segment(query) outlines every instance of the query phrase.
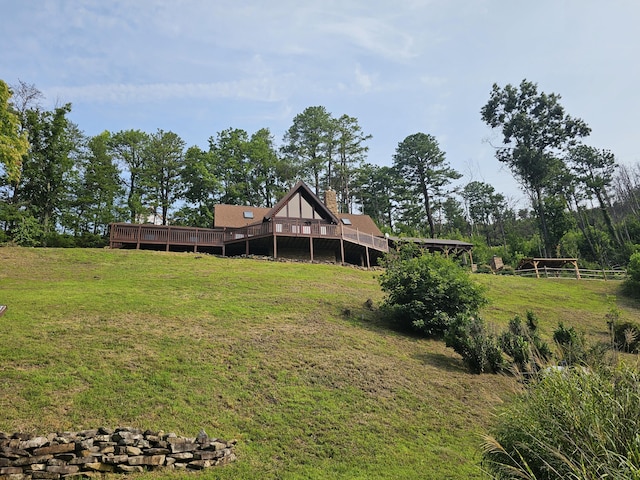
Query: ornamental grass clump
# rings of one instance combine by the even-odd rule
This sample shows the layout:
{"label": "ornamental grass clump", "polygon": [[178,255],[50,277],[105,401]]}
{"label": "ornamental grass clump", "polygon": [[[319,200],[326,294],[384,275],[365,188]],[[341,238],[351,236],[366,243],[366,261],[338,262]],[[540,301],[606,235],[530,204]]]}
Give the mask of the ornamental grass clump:
{"label": "ornamental grass clump", "polygon": [[496,479],[524,478],[541,480],[552,479],[593,479],[597,478],[628,479],[640,478],[640,377],[638,369],[624,364],[613,367],[599,365],[596,369],[570,368],[548,370],[534,381],[501,412],[491,434],[485,437],[483,453],[483,467]]}

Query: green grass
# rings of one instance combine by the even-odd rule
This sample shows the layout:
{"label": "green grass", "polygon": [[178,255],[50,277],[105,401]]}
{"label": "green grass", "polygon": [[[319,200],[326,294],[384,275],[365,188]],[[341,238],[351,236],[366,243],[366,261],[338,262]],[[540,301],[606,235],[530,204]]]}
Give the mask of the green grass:
{"label": "green grass", "polygon": [[[370,297],[377,305],[383,298],[374,272],[336,266],[220,258],[203,255],[133,251],[0,248],[0,303],[9,307],[0,321],[0,431],[46,432],[122,425],[165,430],[189,436],[204,428],[209,435],[238,440],[236,464],[198,474],[198,478],[434,478],[481,478],[479,435],[487,430],[496,407],[509,398],[516,385],[511,377],[467,374],[458,356],[441,342],[416,338],[384,329],[364,304]],[[515,314],[534,309],[542,320],[543,332],[550,336],[558,320],[585,330],[592,339],[606,334],[605,314],[620,285],[614,282],[525,279],[477,275],[492,301],[482,314],[487,320],[503,325]],[[640,306],[616,297],[624,318],[639,319]],[[179,474],[153,472],[151,478],[179,478]]]}

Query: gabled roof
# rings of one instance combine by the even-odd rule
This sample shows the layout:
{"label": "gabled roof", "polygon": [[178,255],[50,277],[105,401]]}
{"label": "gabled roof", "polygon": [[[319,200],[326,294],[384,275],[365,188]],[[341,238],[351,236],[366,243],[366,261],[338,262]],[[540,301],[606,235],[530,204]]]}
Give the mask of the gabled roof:
{"label": "gabled roof", "polygon": [[[214,226],[217,228],[229,227],[233,228],[237,228],[262,222],[264,217],[272,209],[261,207],[243,206],[223,204],[214,205]],[[244,214],[246,212],[251,212],[253,218],[246,218]]]}
{"label": "gabled roof", "polygon": [[285,207],[295,194],[299,193],[312,205],[315,211],[319,213],[321,217],[333,223],[339,223],[338,219],[306,184],[302,181],[298,181],[280,200],[264,217],[266,219],[271,220]]}
{"label": "gabled roof", "polygon": [[[238,228],[273,220],[277,215],[292,199],[298,193],[311,205],[317,215],[329,222],[340,225],[372,235],[382,237],[382,232],[368,215],[339,213],[335,215],[304,182],[300,181],[272,208],[219,204],[214,206],[214,227],[219,228]],[[246,218],[245,212],[249,212],[253,218]],[[342,219],[348,219],[348,222],[343,222]]]}
{"label": "gabled roof", "polygon": [[341,220],[344,218],[348,219],[351,223],[351,225],[344,225],[350,228],[359,230],[361,232],[381,237],[384,235],[377,226],[370,216],[362,214],[352,214],[340,213],[337,217]]}

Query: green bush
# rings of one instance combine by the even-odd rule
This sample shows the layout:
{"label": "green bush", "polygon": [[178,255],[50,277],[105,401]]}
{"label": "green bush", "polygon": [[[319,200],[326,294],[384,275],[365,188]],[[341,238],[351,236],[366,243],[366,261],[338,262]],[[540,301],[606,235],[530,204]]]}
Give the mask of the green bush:
{"label": "green bush", "polygon": [[515,365],[520,371],[529,373],[538,371],[542,365],[551,358],[551,350],[547,344],[540,338],[538,331],[538,320],[535,314],[528,310],[526,314],[527,321],[524,323],[518,314],[509,323],[508,330],[502,333],[500,337],[500,344],[503,351],[512,358]]}
{"label": "green bush", "polygon": [[85,232],[80,235],[75,237],[75,243],[77,247],[84,248],[102,248],[110,244],[107,238],[100,235]]}
{"label": "green bush", "polygon": [[497,416],[497,423],[485,441],[482,465],[497,479],[521,478],[542,480],[551,479],[593,479],[600,478],[623,479],[640,479],[640,415],[640,375],[635,368],[620,366],[587,371],[581,368],[550,371],[531,384]]}
{"label": "green bush", "polygon": [[561,321],[554,333],[553,338],[559,350],[562,362],[568,365],[584,364],[587,359],[587,353],[585,336],[584,332],[579,332],[573,327],[565,327]]}
{"label": "green bush", "polygon": [[640,298],[640,252],[637,252],[631,255],[627,268],[628,277],[625,281],[625,291],[628,295],[633,297]]}
{"label": "green bush", "polygon": [[489,331],[484,321],[478,316],[471,317],[460,316],[450,324],[445,336],[446,346],[452,348],[462,357],[465,364],[472,373],[497,373],[502,370],[504,363],[502,352],[496,335]]}
{"label": "green bush", "polygon": [[452,320],[461,315],[475,315],[481,306],[487,302],[481,288],[472,281],[469,274],[455,262],[438,254],[424,254],[417,256],[405,256],[401,254],[388,259],[386,263],[386,271],[378,278],[382,289],[387,294],[382,309],[392,324],[399,328],[415,330],[427,336],[442,336]]}
{"label": "green bush", "polygon": [[617,320],[609,323],[609,328],[613,341],[613,345],[616,350],[623,351],[629,353],[636,353],[640,352],[640,326],[636,323],[628,321],[621,321]]}
{"label": "green bush", "polygon": [[17,245],[29,247],[39,246],[43,235],[42,227],[39,221],[35,217],[26,215],[21,218],[13,232],[13,240]]}
{"label": "green bush", "polygon": [[69,234],[63,234],[55,232],[47,233],[43,238],[42,245],[47,247],[58,248],[72,248],[76,247],[75,237]]}

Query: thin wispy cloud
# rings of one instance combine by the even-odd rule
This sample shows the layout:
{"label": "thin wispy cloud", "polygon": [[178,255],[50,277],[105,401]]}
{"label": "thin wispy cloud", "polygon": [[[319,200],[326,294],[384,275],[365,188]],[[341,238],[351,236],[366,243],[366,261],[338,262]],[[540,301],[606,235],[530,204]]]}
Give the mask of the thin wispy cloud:
{"label": "thin wispy cloud", "polygon": [[278,87],[267,80],[254,79],[229,82],[195,83],[162,83],[140,84],[95,84],[72,87],[51,87],[46,90],[46,97],[68,99],[76,102],[97,103],[137,104],[148,102],[161,102],[167,100],[194,100],[240,99],[267,102],[274,102],[283,100],[285,96],[283,92],[278,91]]}
{"label": "thin wispy cloud", "polygon": [[[0,62],[0,78],[13,85],[20,79],[41,89],[49,101],[72,102],[71,119],[89,135],[125,127],[173,130],[191,144],[201,144],[217,131],[231,127],[253,131],[266,126],[280,139],[296,114],[313,105],[325,105],[329,111],[356,116],[373,138],[369,142],[370,161],[390,164],[396,145],[406,136],[420,131],[435,135],[446,148],[447,158],[462,172],[466,162],[478,162],[487,178],[501,169],[492,148],[482,140],[490,133],[478,114],[493,84],[519,83],[524,77],[537,83],[542,91],[560,94],[569,114],[583,118],[594,130],[589,140],[597,147],[611,149],[623,163],[640,161],[637,138],[640,97],[635,92],[640,66],[633,56],[640,41],[640,31],[634,24],[640,16],[640,2],[617,0],[606,3],[589,0],[541,0],[531,3],[485,0],[399,0],[395,3],[382,0],[326,0],[321,2],[230,0],[83,0],[48,2],[25,0],[5,3],[0,21],[4,44]],[[517,190],[513,183],[495,188]]]}

